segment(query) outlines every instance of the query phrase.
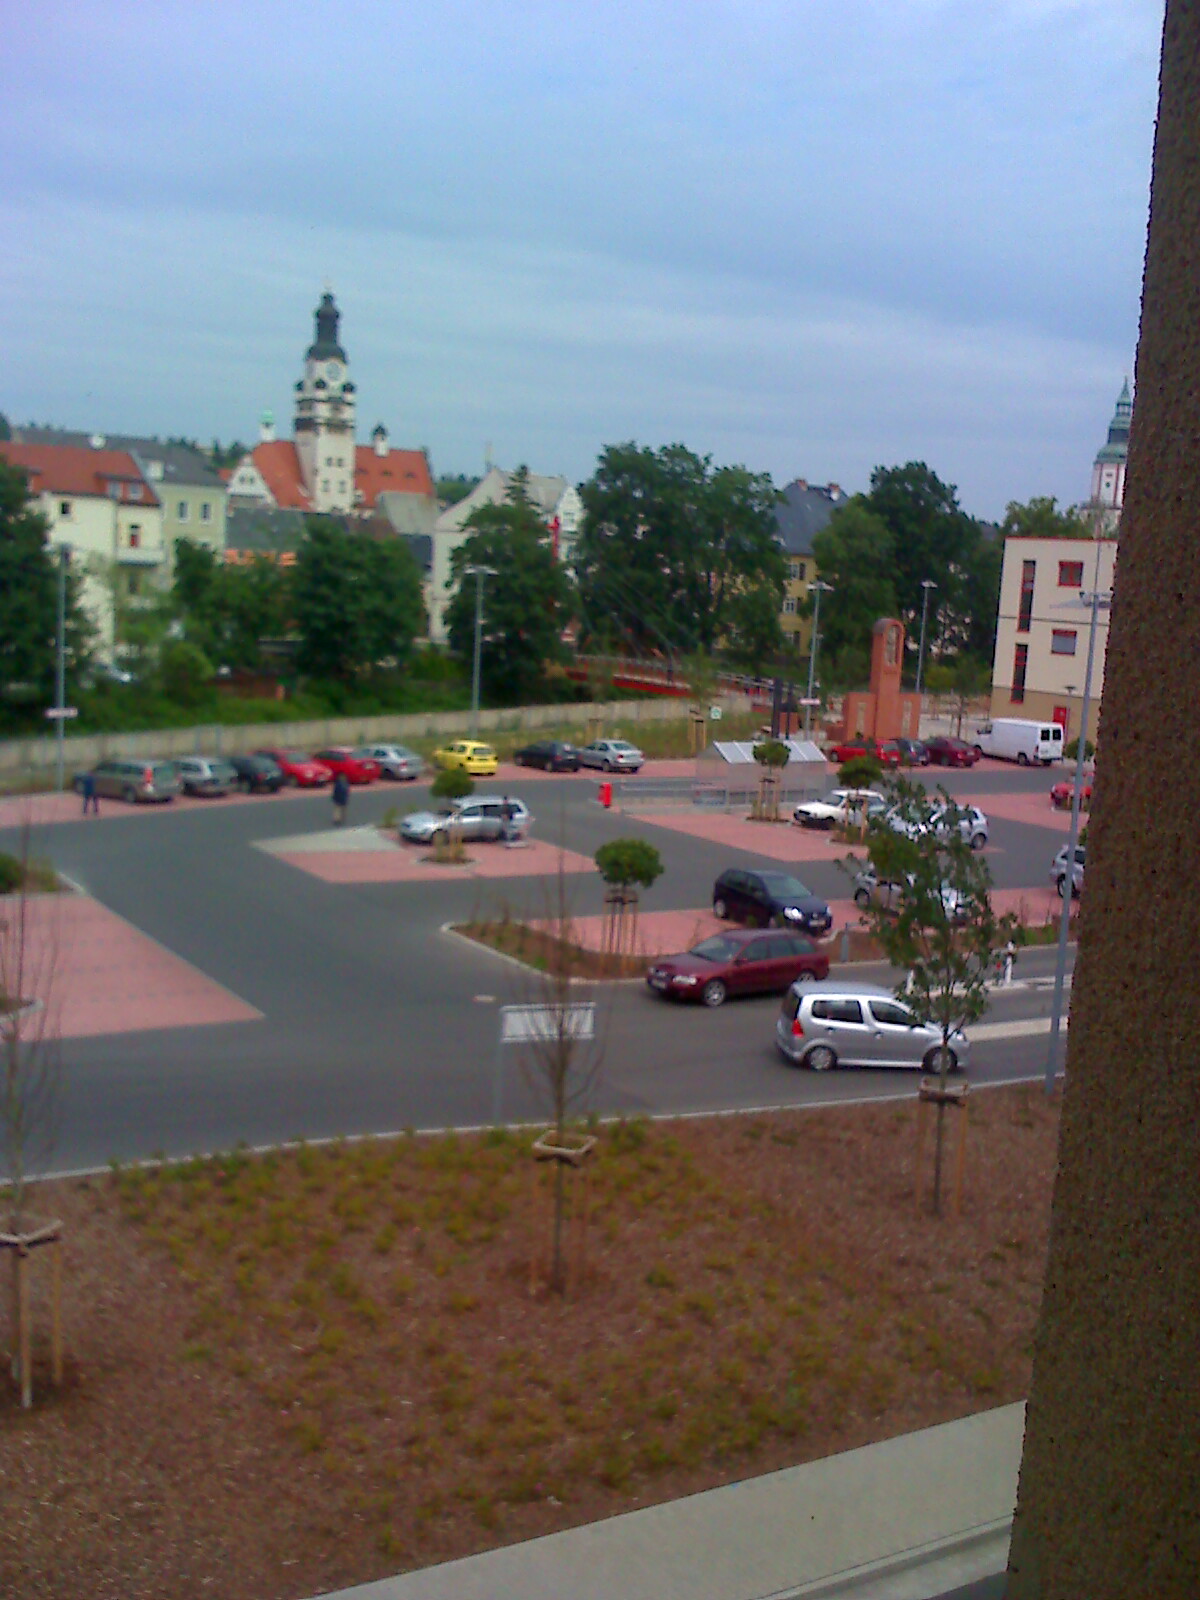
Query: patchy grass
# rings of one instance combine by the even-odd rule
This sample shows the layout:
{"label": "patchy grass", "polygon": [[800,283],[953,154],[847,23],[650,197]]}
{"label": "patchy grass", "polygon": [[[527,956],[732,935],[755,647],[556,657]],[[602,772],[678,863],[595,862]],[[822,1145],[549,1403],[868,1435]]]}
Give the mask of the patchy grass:
{"label": "patchy grass", "polygon": [[591,1179],[588,1254],[569,1299],[530,1290],[530,1256],[543,1242],[548,1213],[534,1191],[528,1136],[504,1131],[225,1155],[56,1185],[45,1200],[68,1224],[68,1384],[29,1415],[0,1391],[0,1474],[7,1488],[0,1561],[13,1600],[88,1591],[284,1600],[531,1536],[972,1412],[1024,1395],[1046,1238],[1058,1112],[1035,1090],[993,1091],[972,1101],[965,1215],[936,1221],[914,1193],[915,1121],[912,1104],[602,1127]]}
{"label": "patchy grass", "polygon": [[644,977],[649,964],[649,958],[643,955],[609,955],[594,951],[542,929],[530,926],[517,920],[500,919],[495,921],[477,920],[454,925],[453,931],[522,962],[534,970],[583,979],[604,980]]}

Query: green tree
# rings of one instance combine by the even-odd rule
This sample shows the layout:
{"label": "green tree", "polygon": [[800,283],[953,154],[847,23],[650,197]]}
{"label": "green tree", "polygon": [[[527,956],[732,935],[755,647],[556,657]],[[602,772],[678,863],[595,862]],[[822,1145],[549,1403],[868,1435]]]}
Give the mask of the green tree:
{"label": "green tree", "polygon": [[1059,508],[1054,496],[1033,497],[1026,503],[1014,501],[1008,503],[1000,532],[1003,537],[1022,535],[1044,538],[1087,538],[1092,534],[1086,517],[1075,507]]}
{"label": "green tree", "polygon": [[460,473],[437,478],[435,482],[435,490],[438,500],[449,506],[454,505],[466,497],[479,483],[479,478]]}
{"label": "green tree", "polygon": [[[952,823],[956,804],[944,787],[933,793],[899,776],[889,781],[892,825],[873,826],[868,833],[867,855],[878,881],[904,885],[895,911],[870,903],[863,911],[889,962],[909,975],[896,992],[920,1022],[936,1026],[940,1037],[937,1059],[941,1090],[945,1091],[954,1033],[981,1017],[987,1006],[987,982],[999,951],[1019,930],[1014,916],[996,917],[991,901],[991,880],[987,864]],[[933,1207],[940,1212],[945,1101],[938,1104]],[[862,861],[851,858],[841,865],[851,877],[861,871]],[[938,825],[943,807],[950,814],[951,826]]]}
{"label": "green tree", "polygon": [[[24,472],[0,459],[0,696],[51,702],[55,691],[57,618],[57,560],[49,545],[49,529],[45,518],[31,506]],[[68,673],[72,680],[86,660],[91,630],[80,605],[78,579],[72,574],[67,579],[66,647]]]}
{"label": "green tree", "polygon": [[[769,477],[738,466],[713,468],[710,457],[699,457],[679,443],[656,451],[631,442],[604,448],[594,475],[581,489],[586,514],[574,557],[585,637],[604,646],[622,646],[641,653],[665,652],[670,656],[727,645],[760,651],[765,611],[780,611],[785,561],[775,539],[774,506],[778,497]],[[758,588],[770,598],[757,606],[748,598]]]}
{"label": "green tree", "polygon": [[456,800],[465,798],[475,791],[475,779],[461,767],[447,767],[439,770],[430,785],[430,796],[435,799]]}
{"label": "green tree", "polygon": [[318,678],[347,682],[380,662],[404,662],[424,621],[421,576],[406,541],[398,538],[377,538],[346,530],[329,518],[309,517],[298,548],[292,579],[293,618],[300,637],[298,661],[302,670]]}
{"label": "green tree", "polygon": [[210,689],[214,675],[214,668],[208,657],[198,645],[186,639],[166,639],[159,652],[159,673],[164,692],[175,703],[185,706],[194,706],[205,699]]}
{"label": "green tree", "polygon": [[[856,496],[835,511],[827,525],[813,537],[813,557],[823,580],[832,585],[832,590],[821,597],[819,652],[828,659],[839,657],[848,650],[869,652],[872,630],[879,617],[896,615],[896,598],[892,578],[895,542],[888,527],[862,496]],[[814,597],[811,593],[805,603],[809,616],[814,608]]]}
{"label": "green tree", "polygon": [[555,559],[549,533],[528,495],[526,468],[514,473],[506,503],[478,508],[467,518],[468,537],[452,557],[452,579],[457,586],[446,616],[451,645],[464,661],[473,660],[477,579],[464,571],[473,565],[492,569],[483,581],[481,678],[484,691],[490,699],[508,703],[524,701],[536,690],[548,666],[565,658],[562,636],[572,614],[571,583],[565,568]]}
{"label": "green tree", "polygon": [[607,842],[596,851],[594,859],[599,872],[607,887],[605,945],[607,951],[619,956],[633,947],[639,889],[651,887],[664,870],[659,851],[646,840],[638,838],[618,838]]}

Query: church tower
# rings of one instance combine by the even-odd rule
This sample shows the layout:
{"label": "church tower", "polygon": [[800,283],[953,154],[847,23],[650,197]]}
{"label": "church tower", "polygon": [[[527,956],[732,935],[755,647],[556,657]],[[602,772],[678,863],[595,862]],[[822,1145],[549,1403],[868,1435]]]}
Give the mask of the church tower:
{"label": "church tower", "polygon": [[1127,378],[1117,400],[1106,443],[1098,452],[1093,467],[1090,501],[1093,505],[1105,508],[1104,520],[1110,532],[1116,529],[1123,503],[1127,454],[1132,412],[1132,402]]}
{"label": "church tower", "polygon": [[296,385],[295,444],[302,476],[315,512],[349,513],[355,507],[355,386],[347,377],[347,359],[338,339],[339,314],[332,293],[326,290],[315,313],[315,339],[307,351],[303,378]]}

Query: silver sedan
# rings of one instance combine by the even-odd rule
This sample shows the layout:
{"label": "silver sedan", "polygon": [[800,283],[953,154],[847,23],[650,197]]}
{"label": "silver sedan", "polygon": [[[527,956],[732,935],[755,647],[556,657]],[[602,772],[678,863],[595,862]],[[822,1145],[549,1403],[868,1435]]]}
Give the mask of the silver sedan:
{"label": "silver sedan", "polygon": [[390,744],[376,744],[362,747],[354,751],[355,758],[373,761],[377,764],[383,778],[398,781],[413,781],[420,777],[424,766],[423,758],[416,752],[402,745]]}
{"label": "silver sedan", "polygon": [[515,797],[493,796],[477,796],[458,802],[439,812],[419,811],[404,817],[400,824],[400,837],[407,842],[426,843],[448,838],[452,831],[464,841],[514,839],[523,838],[534,820],[524,803]]}

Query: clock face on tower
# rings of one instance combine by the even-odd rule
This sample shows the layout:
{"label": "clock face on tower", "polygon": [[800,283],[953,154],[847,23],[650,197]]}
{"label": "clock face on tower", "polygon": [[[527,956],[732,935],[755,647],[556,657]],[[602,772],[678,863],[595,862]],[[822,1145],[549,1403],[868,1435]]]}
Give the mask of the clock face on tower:
{"label": "clock face on tower", "polygon": [[340,375],[340,365],[336,362],[329,362],[326,367],[325,371],[325,375],[328,381],[332,382],[336,382]]}

